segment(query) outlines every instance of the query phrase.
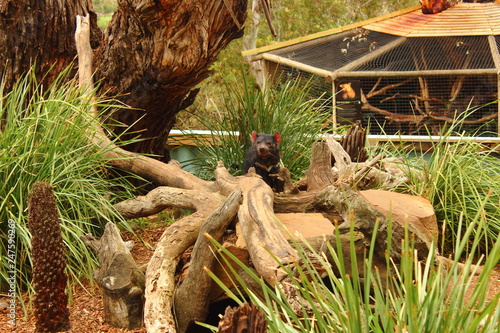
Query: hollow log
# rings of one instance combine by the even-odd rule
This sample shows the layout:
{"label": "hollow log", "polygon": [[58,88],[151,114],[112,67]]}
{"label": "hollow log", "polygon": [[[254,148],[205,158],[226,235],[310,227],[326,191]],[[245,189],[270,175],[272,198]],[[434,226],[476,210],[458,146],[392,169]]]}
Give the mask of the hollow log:
{"label": "hollow log", "polygon": [[99,263],[99,268],[94,271],[94,278],[103,291],[104,315],[104,321],[110,325],[123,328],[132,329],[142,326],[143,320],[143,312],[145,277],[136,264],[129,250],[123,241],[116,226],[110,221],[106,226],[102,238],[97,238],[89,234],[82,237],[83,242],[95,251],[98,257]]}

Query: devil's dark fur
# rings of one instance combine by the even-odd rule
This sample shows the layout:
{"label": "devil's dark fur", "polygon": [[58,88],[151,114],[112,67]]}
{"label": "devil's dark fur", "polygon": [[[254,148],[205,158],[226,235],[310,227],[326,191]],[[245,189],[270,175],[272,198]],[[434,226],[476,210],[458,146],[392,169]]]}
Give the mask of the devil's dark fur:
{"label": "devil's dark fur", "polygon": [[251,135],[251,139],[252,145],[247,152],[243,167],[243,173],[246,174],[250,167],[254,167],[257,174],[261,176],[266,183],[275,191],[279,190],[276,177],[271,177],[270,175],[279,173],[280,165],[280,155],[278,146],[281,141],[281,134],[278,132],[273,135],[262,133],[257,133],[254,130]]}

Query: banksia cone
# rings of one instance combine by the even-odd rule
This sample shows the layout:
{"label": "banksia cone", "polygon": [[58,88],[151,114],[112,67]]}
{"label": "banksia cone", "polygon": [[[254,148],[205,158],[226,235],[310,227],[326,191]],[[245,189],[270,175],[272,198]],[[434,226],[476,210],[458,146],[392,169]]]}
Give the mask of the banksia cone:
{"label": "banksia cone", "polygon": [[33,271],[33,286],[36,293],[34,299],[34,312],[36,323],[36,332],[56,332],[69,329],[69,321],[68,298],[65,290],[67,283],[67,277],[64,270],[66,265],[63,241],[61,235],[60,222],[55,199],[51,186],[46,182],[35,182],[28,197],[28,221],[31,234]]}

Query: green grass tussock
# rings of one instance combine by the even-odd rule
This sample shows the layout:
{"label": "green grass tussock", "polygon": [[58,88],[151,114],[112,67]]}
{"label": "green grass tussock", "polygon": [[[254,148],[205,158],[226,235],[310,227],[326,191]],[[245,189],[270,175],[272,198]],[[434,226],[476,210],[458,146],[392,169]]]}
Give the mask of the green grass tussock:
{"label": "green grass tussock", "polygon": [[[342,247],[326,242],[326,253],[317,253],[305,241],[293,243],[300,257],[297,261],[280,268],[291,279],[286,288],[294,290],[298,298],[291,305],[281,287],[268,285],[250,269],[239,263],[241,267],[263,291],[263,297],[254,293],[236,273],[236,269],[231,269],[236,276],[236,291],[227,288],[210,272],[215,281],[239,304],[249,301],[257,305],[266,318],[269,332],[325,333],[380,332],[448,332],[489,333],[498,332],[500,319],[500,294],[487,300],[488,278],[500,259],[500,239],[493,244],[488,257],[477,262],[472,259],[479,245],[479,240],[472,241],[471,254],[461,269],[459,263],[473,229],[481,228],[481,222],[476,219],[467,226],[466,233],[461,236],[451,267],[447,268],[435,264],[436,248],[434,244],[427,259],[420,262],[411,244],[411,238],[407,235],[403,247],[401,262],[395,263],[386,255],[389,270],[383,278],[373,263],[373,249],[367,252],[362,266],[358,265],[352,236],[349,253],[342,252]],[[239,261],[222,247],[214,242],[215,246],[223,253],[222,260]],[[483,266],[480,272],[472,265],[479,262]],[[325,274],[320,276],[317,266]],[[341,243],[337,235],[336,244]],[[474,280],[474,272],[478,273]],[[363,267],[359,272],[357,267]]]}
{"label": "green grass tussock", "polygon": [[[328,112],[322,112],[322,105],[327,101],[320,99],[309,99],[308,94],[308,88],[300,85],[300,81],[287,83],[278,89],[270,89],[262,92],[251,85],[247,77],[243,75],[242,89],[233,81],[226,83],[227,91],[223,105],[216,105],[216,110],[211,112],[206,110],[193,115],[197,118],[197,123],[212,131],[212,141],[220,143],[216,145],[208,145],[198,139],[200,150],[195,159],[188,162],[191,166],[195,166],[201,171],[200,176],[207,178],[213,177],[213,173],[218,161],[222,161],[235,174],[240,174],[246,150],[251,146],[250,135],[252,130],[272,134],[280,131],[282,138],[280,149],[282,164],[290,170],[292,177],[296,179],[303,175],[309,165],[310,153],[314,141],[324,130],[324,123],[329,116]],[[235,131],[238,135],[220,135]]]}
{"label": "green grass tussock", "polygon": [[68,274],[77,280],[83,276],[90,277],[95,266],[94,256],[82,242],[79,237],[87,233],[99,234],[108,220],[120,223],[126,228],[124,221],[113,209],[112,204],[131,195],[132,186],[123,178],[111,176],[110,169],[101,154],[108,148],[100,149],[91,144],[90,137],[96,121],[88,116],[91,105],[89,99],[83,97],[74,81],[65,82],[65,73],[50,87],[44,89],[36,81],[31,72],[21,79],[9,94],[0,89],[0,116],[2,122],[0,149],[0,254],[2,261],[0,268],[1,287],[5,288],[10,269],[7,258],[8,231],[13,220],[15,227],[15,245],[18,292],[22,289],[30,288],[31,247],[30,236],[27,226],[27,202],[28,194],[35,181],[40,180],[46,181],[53,185],[61,221],[62,236],[67,249]]}
{"label": "green grass tussock", "polygon": [[[402,157],[405,171],[412,182],[399,190],[427,198],[433,205],[442,232],[440,246],[441,253],[453,253],[460,237],[472,222],[478,219],[477,228],[473,230],[472,237],[480,241],[480,253],[487,254],[489,250],[496,241],[500,232],[500,166],[498,153],[494,148],[490,148],[477,141],[468,139],[464,134],[457,134],[457,125],[444,130],[438,142],[434,143],[431,150],[424,156],[422,152],[392,143],[378,148],[389,155]],[[451,136],[459,136],[459,142],[448,142]],[[471,240],[467,248],[470,248]]]}

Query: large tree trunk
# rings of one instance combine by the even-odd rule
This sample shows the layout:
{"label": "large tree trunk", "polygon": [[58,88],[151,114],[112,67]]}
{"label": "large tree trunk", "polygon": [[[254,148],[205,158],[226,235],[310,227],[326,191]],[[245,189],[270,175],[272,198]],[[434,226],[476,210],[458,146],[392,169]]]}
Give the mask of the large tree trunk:
{"label": "large tree trunk", "polygon": [[0,6],[0,69],[5,87],[9,90],[17,79],[28,70],[33,63],[37,64],[37,76],[40,81],[50,67],[54,67],[44,81],[44,86],[52,82],[58,74],[75,60],[76,52],[74,37],[76,16],[90,14],[92,46],[95,50],[94,66],[101,91],[111,97],[115,97],[133,108],[116,110],[112,117],[121,123],[132,126],[132,131],[147,139],[128,147],[131,151],[158,154],[164,162],[169,159],[166,143],[166,138],[175,121],[176,114],[193,102],[197,91],[194,87],[210,75],[208,68],[216,59],[218,54],[230,41],[243,35],[243,26],[246,18],[247,0],[167,0],[155,1],[139,0],[119,1],[119,7],[104,34],[104,39],[96,23],[97,18],[90,0],[2,0]]}
{"label": "large tree trunk", "polygon": [[164,162],[170,159],[166,147],[166,138],[175,121],[175,115],[181,110],[192,104],[197,93],[195,86],[209,76],[209,67],[216,59],[218,54],[230,41],[243,35],[243,26],[246,18],[247,0],[190,0],[184,1],[170,0],[156,1],[132,0],[119,2],[120,6],[104,35],[104,40],[95,57],[96,79],[102,80],[101,89],[111,96],[118,95],[120,100],[136,109],[122,109],[113,114],[113,118],[121,123],[132,125],[132,130],[141,131],[141,137],[149,139],[135,144],[130,149],[134,151],[159,155]]}
{"label": "large tree trunk", "polygon": [[[50,84],[58,74],[74,61],[76,54],[76,48],[74,40],[74,34],[76,26],[75,19],[76,15],[84,15],[90,12],[91,32],[91,43],[93,47],[97,46],[102,34],[97,25],[97,19],[91,0],[70,0],[66,1],[44,0],[1,0],[0,5],[0,61],[0,71],[5,89],[10,90],[18,78],[27,72],[33,64],[36,64],[36,75],[46,86]],[[50,73],[46,75],[51,67]]]}

